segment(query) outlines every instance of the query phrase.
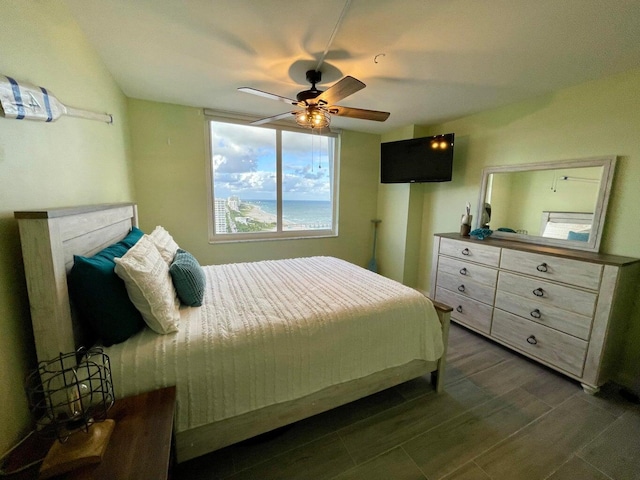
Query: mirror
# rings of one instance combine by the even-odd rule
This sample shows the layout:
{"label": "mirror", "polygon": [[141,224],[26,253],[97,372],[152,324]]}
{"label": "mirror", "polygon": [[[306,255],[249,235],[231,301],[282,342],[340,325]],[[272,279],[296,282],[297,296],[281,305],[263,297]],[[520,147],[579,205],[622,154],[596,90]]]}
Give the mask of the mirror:
{"label": "mirror", "polygon": [[599,249],[616,160],[615,156],[540,163],[491,167],[483,169],[482,184],[478,205],[477,228],[491,228],[493,237],[546,245],[597,252]]}

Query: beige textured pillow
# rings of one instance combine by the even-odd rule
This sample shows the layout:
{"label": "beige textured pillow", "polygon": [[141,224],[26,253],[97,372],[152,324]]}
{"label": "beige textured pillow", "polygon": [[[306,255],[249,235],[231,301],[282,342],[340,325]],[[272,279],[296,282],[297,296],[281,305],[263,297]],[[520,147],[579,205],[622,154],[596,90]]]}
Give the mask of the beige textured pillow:
{"label": "beige textured pillow", "polygon": [[125,283],[128,295],[132,302],[140,312],[147,325],[154,331],[160,334],[167,334],[178,330],[179,314],[179,301],[172,282],[167,264],[148,235],[144,235],[127,253],[120,258],[115,258],[115,272]]}
{"label": "beige textured pillow", "polygon": [[155,228],[149,236],[165,261],[167,265],[171,264],[179,247],[167,230],[160,226],[156,226]]}

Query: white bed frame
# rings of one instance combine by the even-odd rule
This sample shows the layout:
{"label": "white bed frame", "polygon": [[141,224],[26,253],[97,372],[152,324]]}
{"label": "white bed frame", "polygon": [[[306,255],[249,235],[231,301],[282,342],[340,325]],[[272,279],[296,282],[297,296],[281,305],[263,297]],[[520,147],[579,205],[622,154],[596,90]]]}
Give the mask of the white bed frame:
{"label": "white bed frame", "polygon": [[[107,246],[119,241],[138,223],[136,205],[128,203],[14,212],[18,220],[37,356],[39,361],[49,360],[62,352],[72,351],[84,344],[87,337],[72,313],[67,286],[67,274],[73,264],[73,255],[91,256]],[[405,365],[381,371],[363,378],[329,387],[302,398],[270,406],[235,417],[181,432],[176,434],[176,455],[179,462],[184,461],[333,408],[429,373],[436,392],[442,391],[451,308],[434,302],[442,327],[445,352],[438,362],[413,361]]]}

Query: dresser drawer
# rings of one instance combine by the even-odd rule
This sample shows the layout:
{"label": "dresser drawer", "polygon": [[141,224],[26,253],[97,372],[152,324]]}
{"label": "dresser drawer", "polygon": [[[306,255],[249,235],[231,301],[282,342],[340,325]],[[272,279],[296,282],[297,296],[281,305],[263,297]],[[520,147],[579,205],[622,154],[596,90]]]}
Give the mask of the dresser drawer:
{"label": "dresser drawer", "polygon": [[544,325],[585,340],[589,339],[591,328],[592,318],[555,307],[533,300],[499,290],[496,294],[495,307],[513,314],[523,317],[528,320]]}
{"label": "dresser drawer", "polygon": [[500,248],[491,246],[481,245],[477,243],[467,242],[445,238],[441,238],[439,253],[461,259],[496,267],[499,265],[500,255]]}
{"label": "dresser drawer", "polygon": [[485,334],[489,334],[493,309],[490,305],[487,305],[443,288],[437,286],[436,291],[436,300],[451,306],[453,310],[451,313],[451,318],[472,328]]}
{"label": "dresser drawer", "polygon": [[558,368],[577,376],[582,375],[588,343],[584,341],[544,326],[521,318],[500,310],[495,310],[491,330],[491,335],[504,341],[518,350],[547,362]]}
{"label": "dresser drawer", "polygon": [[490,286],[486,285],[464,278],[460,279],[460,275],[454,275],[442,272],[439,269],[437,280],[437,286],[442,287],[455,292],[459,294],[479,301],[488,304],[493,304],[495,293],[495,288]]}
{"label": "dresser drawer", "polygon": [[504,249],[501,256],[500,268],[522,273],[540,278],[573,285],[594,290],[598,290],[600,282],[603,266],[601,265],[547,255]]}
{"label": "dresser drawer", "polygon": [[458,277],[461,282],[469,280],[488,285],[492,288],[496,286],[498,271],[494,269],[469,262],[467,262],[444,256],[440,256],[438,260],[438,272],[446,273]]}
{"label": "dresser drawer", "polygon": [[499,273],[498,286],[498,290],[518,295],[531,300],[535,300],[546,305],[553,306],[589,317],[593,317],[597,294],[536,279],[513,274],[502,271]]}

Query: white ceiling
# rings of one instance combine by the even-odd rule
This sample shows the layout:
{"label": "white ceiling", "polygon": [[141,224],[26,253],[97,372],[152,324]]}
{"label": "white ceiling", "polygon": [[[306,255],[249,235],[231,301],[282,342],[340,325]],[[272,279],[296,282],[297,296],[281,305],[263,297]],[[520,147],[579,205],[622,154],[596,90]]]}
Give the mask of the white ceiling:
{"label": "white ceiling", "polygon": [[309,88],[304,71],[317,67],[338,23],[339,27],[320,70],[323,74],[322,90],[346,75],[355,76],[368,86],[342,101],[339,105],[392,112],[386,123],[333,117],[332,126],[378,134],[411,124],[432,124],[544,94],[568,86],[640,67],[640,0],[351,0],[339,24],[346,0],[67,0],[70,10],[125,94],[130,97],[255,115],[265,117],[288,111],[286,104],[236,91],[243,85],[294,99],[297,92]]}

